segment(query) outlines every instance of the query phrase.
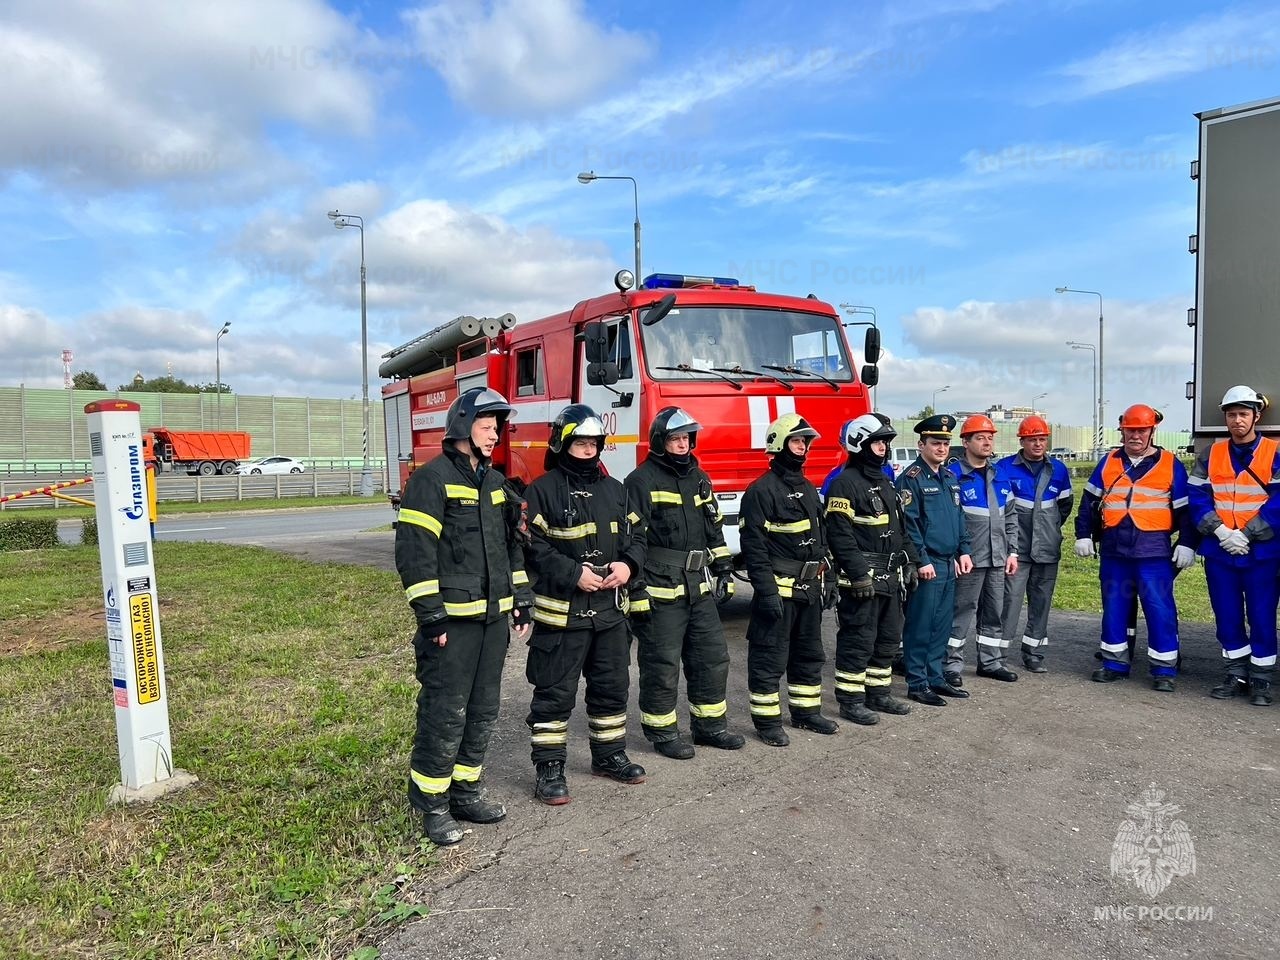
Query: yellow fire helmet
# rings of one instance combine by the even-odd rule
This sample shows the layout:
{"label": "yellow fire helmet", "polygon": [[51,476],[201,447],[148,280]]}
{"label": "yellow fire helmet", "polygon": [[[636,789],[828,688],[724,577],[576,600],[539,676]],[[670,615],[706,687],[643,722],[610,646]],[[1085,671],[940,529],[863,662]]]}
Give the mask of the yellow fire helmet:
{"label": "yellow fire helmet", "polygon": [[810,443],[821,435],[804,418],[795,413],[788,413],[779,417],[769,426],[765,439],[765,452],[772,455],[780,453],[785,449],[786,443],[790,438],[798,436],[806,438]]}

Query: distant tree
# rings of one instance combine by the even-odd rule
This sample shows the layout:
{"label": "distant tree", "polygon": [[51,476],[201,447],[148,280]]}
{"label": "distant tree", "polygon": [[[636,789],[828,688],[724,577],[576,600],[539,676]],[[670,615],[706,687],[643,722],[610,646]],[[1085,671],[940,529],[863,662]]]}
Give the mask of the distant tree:
{"label": "distant tree", "polygon": [[207,382],[202,384],[198,388],[199,392],[206,393],[216,393],[220,392],[226,394],[233,393],[232,389],[227,383],[223,382],[219,391],[217,382]]}
{"label": "distant tree", "polygon": [[122,392],[182,393],[200,393],[200,388],[181,379],[170,376],[164,376],[138,382],[132,382],[120,385],[118,389]]}
{"label": "distant tree", "polygon": [[75,373],[72,379],[73,388],[77,390],[88,390],[105,391],[108,389],[106,385],[99,377],[96,373],[87,370]]}
{"label": "distant tree", "polygon": [[916,413],[911,415],[908,419],[915,420],[921,420],[934,415],[936,411],[934,409],[932,405],[927,405]]}

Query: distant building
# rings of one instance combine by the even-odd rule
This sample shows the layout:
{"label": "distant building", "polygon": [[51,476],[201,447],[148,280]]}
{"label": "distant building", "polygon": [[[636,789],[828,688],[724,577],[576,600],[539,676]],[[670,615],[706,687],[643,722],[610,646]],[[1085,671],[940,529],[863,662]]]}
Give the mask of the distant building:
{"label": "distant building", "polygon": [[1001,404],[994,404],[984,412],[993,422],[1019,421],[1029,416],[1036,416],[1047,417],[1046,413],[1036,408],[1028,406],[1012,406],[1007,408]]}

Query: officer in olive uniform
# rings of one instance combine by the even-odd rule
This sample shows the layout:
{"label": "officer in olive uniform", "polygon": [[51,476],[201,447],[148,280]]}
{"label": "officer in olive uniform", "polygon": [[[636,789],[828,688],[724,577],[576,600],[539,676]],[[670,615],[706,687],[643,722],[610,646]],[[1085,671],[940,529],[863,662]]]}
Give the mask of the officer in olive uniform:
{"label": "officer in olive uniform", "polygon": [[412,473],[406,483],[396,531],[395,561],[418,626],[413,642],[420,688],[408,791],[411,806],[422,815],[424,832],[438,847],[458,843],[464,836],[457,820],[491,824],[505,817],[504,805],[487,799],[481,785],[484,756],[499,712],[501,677],[509,639],[508,616],[514,622],[516,638],[524,641],[530,630],[529,608],[534,604],[518,532],[519,516],[501,473],[492,467],[491,457],[512,409],[503,396],[492,389],[476,387],[462,393],[448,409],[441,454]]}
{"label": "officer in olive uniform", "polygon": [[969,540],[960,500],[960,486],[955,476],[945,465],[956,420],[948,414],[938,414],[920,421],[914,428],[919,436],[919,456],[896,482],[903,504],[906,526],[919,558],[919,586],[908,603],[903,640],[903,648],[909,698],[926,705],[945,706],[945,697],[966,698],[968,693],[947,683],[944,677],[944,659],[954,613],[956,577],[972,571]]}

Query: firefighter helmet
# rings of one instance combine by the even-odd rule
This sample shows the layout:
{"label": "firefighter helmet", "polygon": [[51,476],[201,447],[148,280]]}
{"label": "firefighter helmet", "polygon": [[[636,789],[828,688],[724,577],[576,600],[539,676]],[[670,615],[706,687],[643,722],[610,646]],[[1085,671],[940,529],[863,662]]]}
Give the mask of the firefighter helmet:
{"label": "firefighter helmet", "polygon": [[1124,410],[1119,419],[1120,428],[1137,429],[1149,428],[1154,429],[1163,419],[1163,414],[1159,411],[1146,404],[1134,404]]}
{"label": "firefighter helmet", "polygon": [[1261,414],[1269,405],[1268,399],[1247,385],[1236,385],[1227,390],[1222,399],[1220,409],[1225,410],[1231,406],[1243,406],[1251,408]]}
{"label": "firefighter helmet", "polygon": [[607,435],[607,430],[603,422],[591,407],[584,404],[571,404],[560,411],[552,423],[548,447],[554,453],[560,453],[571,439],[595,438],[602,449]]}
{"label": "firefighter helmet", "polygon": [[870,442],[877,440],[891,442],[897,435],[888,418],[882,414],[868,413],[846,422],[842,427],[840,434],[842,447],[849,453],[858,453],[863,451]]}
{"label": "firefighter helmet", "polygon": [[473,387],[460,394],[449,407],[446,417],[444,440],[470,440],[472,425],[478,417],[492,415],[497,416],[499,431],[503,429],[513,409],[504,396],[491,388],[483,387]]}
{"label": "firefighter helmet", "polygon": [[669,437],[676,434],[689,434],[690,450],[696,448],[697,434],[702,427],[690,414],[678,407],[671,406],[661,409],[651,422],[649,434],[650,448],[658,453],[665,451],[665,444]]}
{"label": "firefighter helmet", "polygon": [[1018,438],[1037,437],[1047,437],[1051,435],[1051,430],[1046,420],[1036,415],[1031,415],[1022,420],[1019,426],[1017,434]]}
{"label": "firefighter helmet", "polygon": [[967,436],[976,433],[985,432],[995,434],[997,430],[994,424],[987,416],[979,414],[974,414],[967,417],[963,423],[960,430],[960,435],[962,439]]}
{"label": "firefighter helmet", "polygon": [[804,437],[810,442],[821,435],[802,417],[794,413],[787,413],[777,418],[768,428],[765,439],[765,453],[770,454],[779,454],[785,449],[787,441],[794,437]]}

